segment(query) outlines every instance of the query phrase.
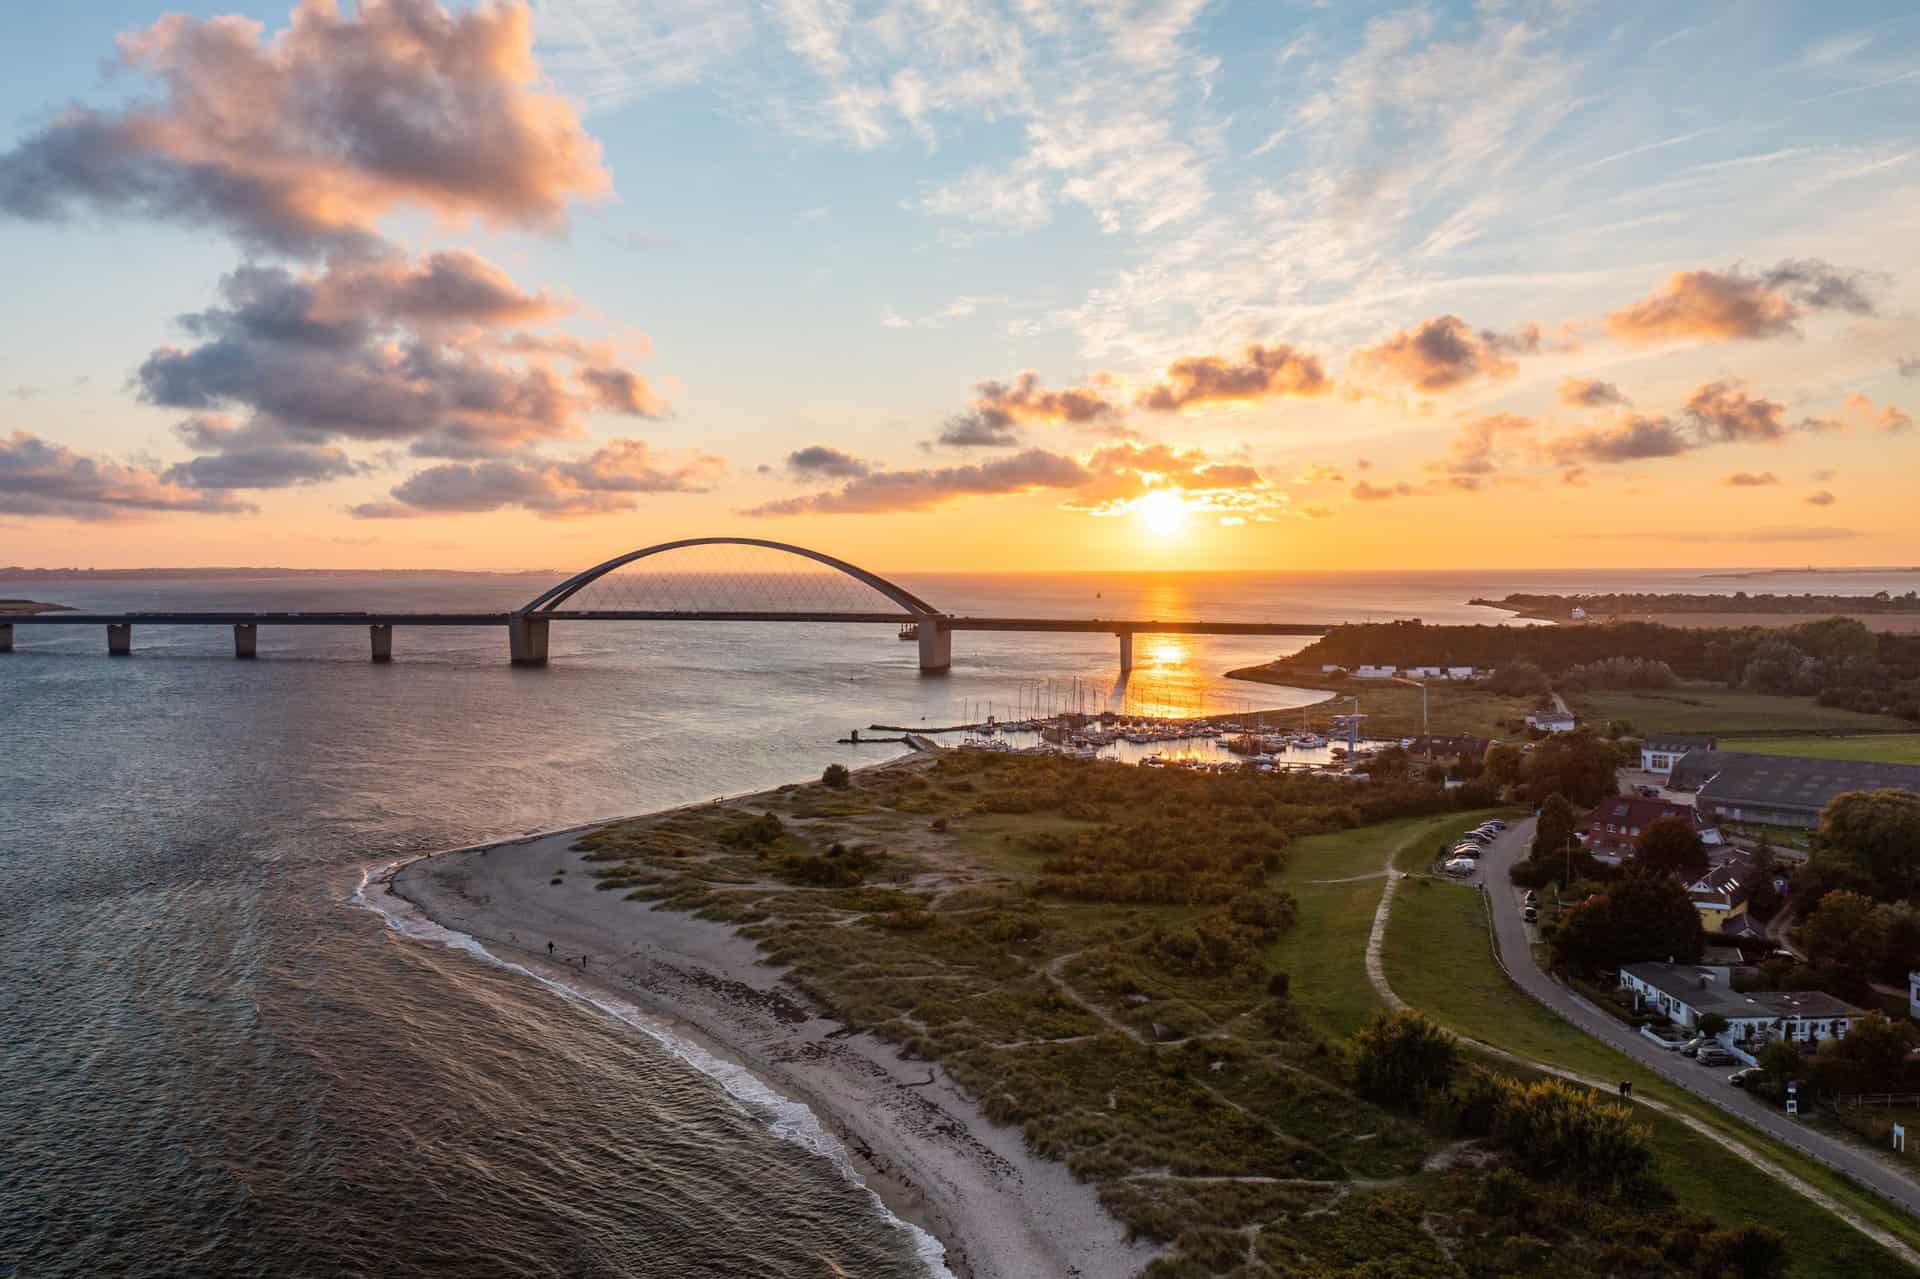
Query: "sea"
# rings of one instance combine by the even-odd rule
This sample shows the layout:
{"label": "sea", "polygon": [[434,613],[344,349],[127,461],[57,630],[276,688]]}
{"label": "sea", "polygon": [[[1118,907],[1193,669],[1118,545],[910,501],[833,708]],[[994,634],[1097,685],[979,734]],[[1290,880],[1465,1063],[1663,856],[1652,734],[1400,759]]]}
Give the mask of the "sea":
{"label": "sea", "polygon": [[[820,624],[558,623],[546,669],[511,668],[501,630],[400,628],[391,665],[371,664],[363,628],[262,628],[257,662],[235,662],[227,629],[137,626],[132,657],[109,660],[99,628],[16,628],[16,651],[0,656],[0,1277],[85,1276],[932,1276],[946,1273],[937,1242],[886,1212],[811,1114],[629,1011],[530,975],[465,938],[396,911],[367,879],[401,858],[817,777],[828,763],[877,764],[905,747],[837,743],[873,723],[931,727],[1068,706],[1144,715],[1218,714],[1307,703],[1317,695],[1226,680],[1223,672],[1298,649],[1307,639],[1142,637],[1126,677],[1112,636],[956,633],[952,672],[928,677],[890,627]],[[1503,621],[1507,615],[1464,602],[1519,590],[1909,591],[1916,573],[1772,575],[1747,580],[1668,570],[1620,573],[899,575],[894,579],[950,613],[1159,619]],[[0,594],[92,610],[491,611],[521,606],[554,580],[548,576],[261,573],[243,575],[0,579]]]}

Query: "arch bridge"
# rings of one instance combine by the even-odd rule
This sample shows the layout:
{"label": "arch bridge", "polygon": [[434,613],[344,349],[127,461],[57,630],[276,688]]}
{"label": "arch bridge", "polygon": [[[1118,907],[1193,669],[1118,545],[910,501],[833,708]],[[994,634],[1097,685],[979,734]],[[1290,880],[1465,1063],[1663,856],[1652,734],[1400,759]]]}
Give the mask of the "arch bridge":
{"label": "arch bridge", "polygon": [[[896,583],[829,554],[785,543],[755,538],[702,537],[662,543],[611,558],[558,583],[520,607],[506,613],[304,612],[148,612],[113,614],[66,611],[0,615],[0,654],[14,649],[14,627],[104,625],[110,655],[131,655],[134,626],[232,626],[236,658],[255,658],[260,626],[368,626],[373,662],[391,661],[396,626],[502,626],[508,631],[509,658],[515,665],[540,667],[548,663],[550,630],[554,622],[706,622],[895,624],[918,643],[919,668],[928,674],[949,670],[954,631],[1109,633],[1118,637],[1121,671],[1132,670],[1132,636],[1142,633],[1241,635],[1320,635],[1332,628],[1318,623],[953,616]],[[691,548],[719,548],[792,557],[802,563],[770,571],[765,560],[704,571],[627,571],[633,566]]]}

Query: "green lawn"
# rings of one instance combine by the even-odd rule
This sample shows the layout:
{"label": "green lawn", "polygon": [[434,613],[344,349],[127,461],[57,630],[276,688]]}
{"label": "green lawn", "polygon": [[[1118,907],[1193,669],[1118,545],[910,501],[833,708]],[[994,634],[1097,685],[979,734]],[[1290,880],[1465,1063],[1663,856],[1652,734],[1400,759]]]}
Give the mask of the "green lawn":
{"label": "green lawn", "polygon": [[[1483,905],[1476,889],[1442,881],[1413,879],[1400,886],[1389,921],[1383,965],[1394,994],[1456,1032],[1545,1064],[1607,1080],[1632,1079],[1636,1094],[1665,1102],[1752,1147],[1880,1227],[1920,1248],[1920,1224],[1858,1187],[1679,1090],[1547,1010],[1510,983],[1493,958]],[[1893,1261],[1853,1228],[1806,1199],[1784,1191],[1778,1182],[1670,1117],[1648,1111],[1666,1180],[1684,1204],[1732,1221],[1752,1218],[1757,1204],[1765,1204],[1764,1219],[1789,1233],[1794,1242],[1790,1274],[1804,1276],[1885,1273]]]}
{"label": "green lawn", "polygon": [[1656,732],[1766,735],[1799,732],[1822,733],[1866,733],[1912,727],[1910,721],[1820,706],[1811,698],[1783,697],[1705,686],[1691,685],[1660,691],[1604,690],[1569,696],[1569,705],[1584,719],[1596,721],[1625,720],[1640,734]]}
{"label": "green lawn", "polygon": [[1787,737],[1740,739],[1729,745],[1740,752],[1795,756],[1823,759],[1909,764],[1920,764],[1920,733],[1909,733],[1829,738]]}
{"label": "green lawn", "polygon": [[[1299,840],[1290,846],[1288,867],[1273,882],[1293,893],[1300,904],[1296,924],[1269,951],[1270,968],[1290,974],[1294,1000],[1316,1026],[1330,1035],[1345,1036],[1361,1027],[1382,1005],[1365,972],[1365,951],[1373,920],[1386,880],[1382,872],[1390,854],[1401,868],[1424,867],[1438,845],[1485,819],[1487,811],[1407,819]],[[1370,876],[1343,883],[1313,883],[1352,876]]]}

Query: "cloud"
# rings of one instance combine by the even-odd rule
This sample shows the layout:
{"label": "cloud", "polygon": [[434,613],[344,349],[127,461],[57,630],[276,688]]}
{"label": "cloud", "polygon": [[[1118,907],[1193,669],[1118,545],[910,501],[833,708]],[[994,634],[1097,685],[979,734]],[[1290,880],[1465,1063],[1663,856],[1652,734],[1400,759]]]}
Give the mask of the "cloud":
{"label": "cloud", "polygon": [[[534,441],[578,434],[580,415],[597,410],[642,417],[661,416],[667,408],[639,376],[614,364],[610,345],[522,333],[500,338],[489,330],[492,325],[550,318],[566,308],[548,297],[523,293],[498,269],[468,254],[437,254],[423,262],[347,260],[306,275],[270,266],[244,266],[221,280],[221,304],[180,318],[182,327],[201,342],[189,348],[165,347],[150,354],[133,376],[140,395],[147,403],[199,413],[245,410],[265,429],[308,444],[338,439],[408,443],[418,455],[468,458],[509,453]],[[551,362],[554,356],[577,363],[572,385]]]}
{"label": "cloud", "polygon": [[1046,390],[1033,370],[1021,372],[1012,382],[986,381],[978,384],[970,410],[947,420],[937,438],[937,443],[961,447],[997,447],[1018,443],[1022,424],[1095,425],[1118,418],[1122,409],[1109,396],[1099,377],[1093,385],[1056,390]]}
{"label": "cloud", "polygon": [[1202,449],[1125,440],[1098,446],[1081,458],[1033,448],[974,465],[907,470],[872,470],[852,477],[838,489],[767,503],[744,513],[753,516],[782,516],[808,513],[855,514],[926,510],[963,497],[1016,495],[1050,490],[1062,492],[1061,509],[1096,516],[1116,516],[1128,513],[1151,494],[1173,492],[1184,510],[1215,514],[1225,523],[1270,522],[1288,503],[1255,468],[1240,461],[1214,458]]}
{"label": "cloud", "polygon": [[676,461],[655,456],[643,440],[615,439],[584,457],[571,460],[525,459],[447,463],[416,472],[391,490],[391,499],[350,506],[350,513],[359,518],[393,518],[443,513],[478,513],[518,507],[552,518],[632,511],[638,507],[637,494],[704,493],[725,469],[719,459],[698,452]]}
{"label": "cloud", "polygon": [[1356,483],[1350,491],[1351,497],[1357,502],[1376,502],[1422,495],[1420,491],[1404,481],[1389,485],[1377,486],[1366,481],[1361,481]]}
{"label": "cloud", "polygon": [[1518,370],[1511,356],[1538,352],[1542,339],[1537,325],[1506,336],[1489,330],[1475,332],[1465,321],[1451,314],[1428,319],[1411,331],[1399,331],[1384,342],[1356,353],[1354,359],[1358,366],[1425,392],[1447,391],[1478,379],[1494,380],[1512,377]]}
{"label": "cloud", "polygon": [[256,422],[239,428],[220,415],[197,415],[175,426],[176,435],[202,456],[169,467],[162,476],[167,483],[205,490],[268,489],[324,482],[365,473],[370,468],[353,460],[339,447],[295,439],[273,425]]}
{"label": "cloud", "polygon": [[1808,496],[1805,500],[1807,504],[1820,507],[1825,507],[1835,504],[1837,499],[1830,491],[1820,490]]}
{"label": "cloud", "polygon": [[1035,448],[980,464],[912,470],[876,471],[851,479],[841,489],[767,503],[742,513],[757,517],[794,515],[803,513],[852,514],[925,510],[965,496],[1014,494],[1079,486],[1090,477],[1085,467],[1071,458]]}
{"label": "cloud", "polygon": [[1183,357],[1169,365],[1163,382],[1141,393],[1135,403],[1153,412],[1175,412],[1199,405],[1227,402],[1253,402],[1272,397],[1311,397],[1327,394],[1333,388],[1319,359],[1285,344],[1265,345],[1249,344],[1238,361],[1218,356]]}
{"label": "cloud", "polygon": [[1333,515],[1332,509],[1324,506],[1310,506],[1299,508],[1297,513],[1303,518],[1314,520],[1329,519]]}
{"label": "cloud", "polygon": [[1630,406],[1631,401],[1615,384],[1598,380],[1568,377],[1559,386],[1558,394],[1561,402],[1572,407]]}
{"label": "cloud", "polygon": [[1313,463],[1296,476],[1296,482],[1305,485],[1315,485],[1325,483],[1344,483],[1346,476],[1337,466],[1319,463]]}
{"label": "cloud", "polygon": [[1615,426],[1575,432],[1548,440],[1542,450],[1554,464],[1611,463],[1675,456],[1688,452],[1692,446],[1685,434],[1665,416],[1631,415]]}
{"label": "cloud", "polygon": [[1448,456],[1430,468],[1458,478],[1475,478],[1490,475],[1497,469],[1496,452],[1503,437],[1530,434],[1537,425],[1532,419],[1510,414],[1496,414],[1481,417],[1464,425],[1453,441]]}
{"label": "cloud", "polygon": [[138,512],[235,513],[254,509],[225,493],[205,491],[170,480],[152,470],[85,455],[19,430],[0,442],[0,513],[100,521]]}
{"label": "cloud", "polygon": [[832,447],[824,445],[811,445],[790,453],[786,459],[786,468],[795,474],[809,477],[854,478],[870,474],[874,468],[864,460]]}
{"label": "cloud", "polygon": [[364,0],[355,16],[341,17],[332,3],[301,3],[285,30],[263,41],[264,25],[235,15],[201,20],[175,13],[117,41],[121,67],[159,83],[162,95],[109,111],[75,105],[0,157],[0,211],[35,220],[64,220],[82,209],[199,225],[220,224],[250,247],[304,255],[369,246],[382,215],[399,208],[420,209],[447,221],[558,228],[570,199],[603,195],[611,185],[598,148],[566,101],[542,86],[532,52],[531,12],[521,4],[486,5],[452,14],[433,0]]}
{"label": "cloud", "polygon": [[1758,487],[1778,485],[1779,481],[1771,471],[1757,473],[1749,472],[1737,472],[1729,475],[1722,481],[1725,485],[1733,487]]}
{"label": "cloud", "polygon": [[1643,300],[1606,316],[1607,329],[1615,338],[1636,345],[1685,340],[1757,340],[1798,333],[1797,322],[1806,311],[1838,310],[1856,314],[1872,314],[1867,277],[1814,259],[1785,260],[1767,272],[1694,270],[1673,274],[1661,288]]}
{"label": "cloud", "polygon": [[1843,420],[1849,424],[1890,434],[1902,433],[1912,428],[1913,422],[1911,416],[1897,407],[1889,404],[1876,411],[1872,401],[1863,394],[1852,393],[1843,400]]}
{"label": "cloud", "polygon": [[1820,469],[1812,472],[1810,478],[1817,482],[1824,483],[1832,480],[1838,472],[1830,469]]}
{"label": "cloud", "polygon": [[1788,429],[1784,419],[1784,405],[1764,398],[1754,398],[1723,383],[1716,382],[1700,386],[1687,401],[1686,411],[1707,441],[1732,442],[1778,442],[1784,439]]}
{"label": "cloud", "polygon": [[1902,358],[1898,361],[1897,368],[1900,375],[1907,378],[1920,377],[1920,356]]}

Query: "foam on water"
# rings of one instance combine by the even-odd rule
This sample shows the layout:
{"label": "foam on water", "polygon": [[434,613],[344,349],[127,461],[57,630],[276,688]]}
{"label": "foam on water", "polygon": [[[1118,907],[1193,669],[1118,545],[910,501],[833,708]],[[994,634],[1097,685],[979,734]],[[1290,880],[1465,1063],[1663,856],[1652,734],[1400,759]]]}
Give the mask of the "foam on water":
{"label": "foam on water", "polygon": [[711,1079],[746,1110],[764,1120],[774,1135],[830,1162],[851,1183],[867,1191],[884,1218],[910,1237],[917,1257],[932,1279],[956,1279],[945,1263],[945,1247],[926,1230],[893,1214],[857,1171],[844,1145],[826,1130],[810,1108],[777,1092],[745,1067],[719,1058],[673,1031],[659,1019],[626,1002],[597,991],[588,990],[495,955],[471,935],[447,928],[427,916],[409,901],[389,891],[368,892],[370,885],[387,886],[406,860],[365,867],[349,902],[380,916],[391,930],[410,939],[460,951],[488,964],[530,978],[573,1002],[583,1004],[647,1036],[699,1073]]}

